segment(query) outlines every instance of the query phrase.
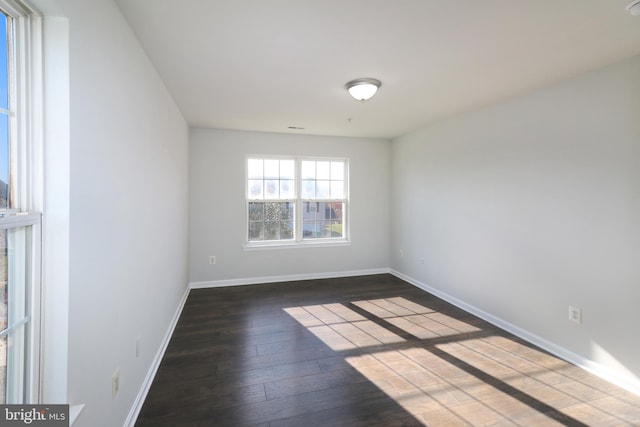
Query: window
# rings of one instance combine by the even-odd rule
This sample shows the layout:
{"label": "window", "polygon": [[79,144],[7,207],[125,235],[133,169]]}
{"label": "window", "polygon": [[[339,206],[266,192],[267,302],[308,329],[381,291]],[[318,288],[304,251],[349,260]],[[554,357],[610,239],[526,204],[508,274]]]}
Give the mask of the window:
{"label": "window", "polygon": [[18,1],[0,0],[0,404],[16,404],[38,402],[39,349],[40,229],[40,214],[34,211],[41,206],[41,201],[36,199],[42,186],[38,184],[42,176],[40,163],[41,143],[38,138],[40,126],[36,125],[35,118],[40,116],[36,111],[36,99],[39,93],[41,79],[35,72],[32,61],[37,61],[39,50],[36,42],[39,38],[39,20]]}
{"label": "window", "polygon": [[255,246],[315,243],[334,243],[347,241],[347,227],[348,161],[343,159],[281,158],[266,158],[252,157],[247,160],[247,247]]}

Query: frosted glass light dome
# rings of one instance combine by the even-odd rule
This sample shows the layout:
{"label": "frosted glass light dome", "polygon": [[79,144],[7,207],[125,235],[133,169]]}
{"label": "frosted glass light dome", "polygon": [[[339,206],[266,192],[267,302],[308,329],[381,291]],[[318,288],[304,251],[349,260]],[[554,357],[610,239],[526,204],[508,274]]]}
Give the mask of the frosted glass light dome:
{"label": "frosted glass light dome", "polygon": [[369,99],[374,96],[381,85],[381,83],[379,80],[370,78],[360,78],[348,82],[345,86],[348,91],[353,98],[360,101],[365,101]]}

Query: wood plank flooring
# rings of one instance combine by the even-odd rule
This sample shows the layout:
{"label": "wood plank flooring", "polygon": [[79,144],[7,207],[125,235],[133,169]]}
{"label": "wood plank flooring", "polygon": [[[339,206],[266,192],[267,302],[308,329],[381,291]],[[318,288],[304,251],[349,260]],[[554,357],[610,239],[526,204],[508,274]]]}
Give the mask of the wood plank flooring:
{"label": "wood plank flooring", "polygon": [[162,426],[391,426],[640,426],[640,398],[614,386],[390,275],[369,276],[199,290],[192,290],[135,426]]}

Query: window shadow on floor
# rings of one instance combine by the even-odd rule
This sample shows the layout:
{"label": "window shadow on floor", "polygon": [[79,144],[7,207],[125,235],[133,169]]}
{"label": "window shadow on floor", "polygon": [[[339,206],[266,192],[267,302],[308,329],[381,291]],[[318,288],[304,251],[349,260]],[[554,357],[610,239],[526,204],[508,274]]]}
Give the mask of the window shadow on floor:
{"label": "window shadow on floor", "polygon": [[[345,354],[345,360],[361,374],[383,391],[416,419],[426,425],[490,425],[498,423],[509,425],[555,425],[588,426],[594,422],[621,425],[633,422],[618,414],[614,408],[628,406],[633,414],[634,405],[609,393],[610,387],[602,381],[581,373],[579,369],[508,334],[497,333],[495,328],[485,329],[482,322],[472,318],[464,320],[399,296],[390,298],[290,307],[283,309],[334,351]],[[608,409],[605,404],[606,399],[612,400]]]}

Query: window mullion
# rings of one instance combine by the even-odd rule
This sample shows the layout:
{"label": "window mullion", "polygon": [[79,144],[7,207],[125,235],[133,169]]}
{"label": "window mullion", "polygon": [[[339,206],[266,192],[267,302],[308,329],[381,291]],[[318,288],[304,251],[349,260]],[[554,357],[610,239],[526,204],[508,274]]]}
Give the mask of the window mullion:
{"label": "window mullion", "polygon": [[302,241],[303,233],[302,225],[303,217],[303,203],[301,200],[302,185],[301,182],[301,158],[295,158],[295,173],[294,177],[296,190],[296,201],[295,224],[295,240],[298,244]]}

